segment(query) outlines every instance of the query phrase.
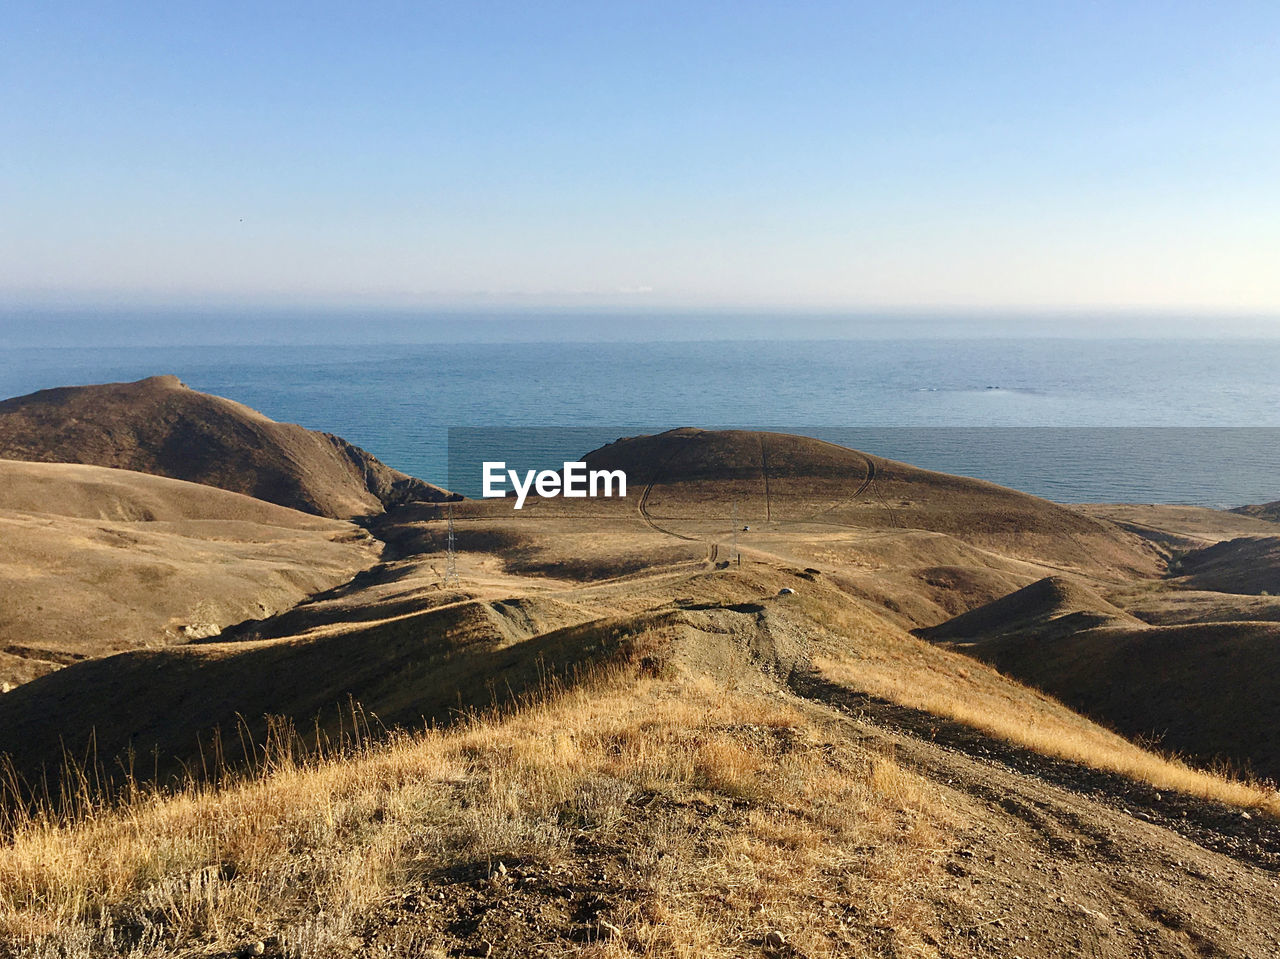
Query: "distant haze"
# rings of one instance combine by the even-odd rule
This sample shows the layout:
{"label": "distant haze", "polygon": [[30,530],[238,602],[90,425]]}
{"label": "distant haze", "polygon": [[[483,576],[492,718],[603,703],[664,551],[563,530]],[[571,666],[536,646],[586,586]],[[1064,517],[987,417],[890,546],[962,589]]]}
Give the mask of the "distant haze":
{"label": "distant haze", "polygon": [[0,306],[15,309],[453,310],[938,312],[1147,310],[1275,316],[1280,305],[1280,5],[1262,0],[1218,4],[1086,3],[571,3],[102,5],[54,0],[6,9],[0,81]]}
{"label": "distant haze", "polygon": [[911,313],[887,311],[858,313],[735,312],[723,311],[653,313],[637,311],[491,311],[447,312],[364,310],[205,309],[67,310],[0,308],[0,348],[41,347],[389,345],[394,344],[561,342],[569,343],[848,340],[995,339],[1058,338],[1082,340],[1273,339],[1280,337],[1280,317],[1268,315],[1080,311],[1076,313]]}

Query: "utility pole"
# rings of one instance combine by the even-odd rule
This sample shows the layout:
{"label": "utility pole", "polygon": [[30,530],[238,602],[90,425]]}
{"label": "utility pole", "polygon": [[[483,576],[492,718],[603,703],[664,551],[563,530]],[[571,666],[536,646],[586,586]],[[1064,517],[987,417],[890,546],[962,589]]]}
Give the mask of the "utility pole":
{"label": "utility pole", "polygon": [[446,568],[444,576],[443,585],[448,586],[458,586],[458,577],[456,565],[455,534],[453,511],[452,503],[446,505],[447,525],[447,547]]}
{"label": "utility pole", "polygon": [[[731,547],[729,555],[729,561],[731,564],[735,562],[735,554],[737,554],[738,522],[737,505],[736,499],[732,507],[731,516],[732,530]],[[736,561],[740,566],[740,558]]]}

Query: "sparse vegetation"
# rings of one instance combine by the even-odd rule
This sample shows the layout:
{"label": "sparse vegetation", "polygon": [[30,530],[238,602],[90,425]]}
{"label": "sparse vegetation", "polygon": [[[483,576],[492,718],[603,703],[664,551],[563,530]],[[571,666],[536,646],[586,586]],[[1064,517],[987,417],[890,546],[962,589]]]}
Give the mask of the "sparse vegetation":
{"label": "sparse vegetation", "polygon": [[887,642],[871,626],[848,623],[850,650],[847,655],[815,658],[815,667],[830,680],[886,700],[960,722],[983,732],[1047,756],[1065,759],[1099,770],[1113,772],[1162,789],[1173,789],[1204,799],[1280,815],[1280,795],[1273,787],[1190,766],[1180,758],[1145,749],[1085,719],[1043,694],[1018,685],[983,664],[952,656],[944,663],[935,649],[899,638]]}
{"label": "sparse vegetation", "polygon": [[[775,930],[807,955],[850,954],[892,941],[895,956],[932,955],[928,893],[948,839],[930,786],[884,756],[823,735],[785,703],[700,681],[642,678],[617,671],[578,688],[541,699],[512,712],[363,748],[356,755],[302,760],[281,749],[253,777],[221,790],[194,786],[174,796],[142,794],[117,809],[99,808],[66,825],[38,815],[19,823],[0,857],[0,938],[35,956],[164,955],[261,942],[285,955],[321,955],[369,941],[403,892],[454,897],[474,886],[499,909],[508,865],[522,864],[523,875],[556,875],[566,898],[606,852],[622,895],[585,923],[549,924],[542,934],[562,939],[556,949],[598,955],[735,955]],[[396,942],[457,948],[456,933],[426,921],[395,925]]]}
{"label": "sparse vegetation", "polygon": [[[400,506],[369,526],[389,546],[376,566],[284,613],[257,617],[218,638],[79,662],[2,700],[0,808],[0,958],[462,955],[862,956],[1081,955],[1182,954],[1188,941],[1240,959],[1277,954],[1273,871],[1280,866],[1280,819],[1275,792],[1151,753],[958,651],[918,640],[908,630],[977,611],[978,630],[934,637],[975,646],[1049,623],[1056,637],[1099,621],[1162,641],[1174,635],[1131,617],[1125,596],[1159,604],[1170,586],[1156,552],[1116,526],[1015,493],[776,434],[679,432],[612,450],[663,470],[637,503],[542,503],[524,515],[487,500],[458,506],[459,586],[442,590],[439,509]],[[198,626],[227,598],[204,568],[173,622]],[[1002,599],[1052,575],[1054,590],[1033,618],[1000,615]],[[127,520],[109,550],[135,556],[149,520]],[[731,564],[725,526],[734,502],[752,521]],[[41,771],[59,753],[74,755],[61,789]],[[95,516],[106,480],[95,480],[82,506]],[[336,706],[358,700],[371,710],[340,717]],[[1248,728],[1267,730],[1271,696]],[[1256,665],[1233,648],[1224,669]],[[123,478],[132,498],[156,483]],[[231,494],[196,488],[195,505]],[[146,592],[151,604],[173,594],[157,585]],[[337,542],[365,542],[345,526]],[[1134,720],[1130,732],[1165,728]]]}

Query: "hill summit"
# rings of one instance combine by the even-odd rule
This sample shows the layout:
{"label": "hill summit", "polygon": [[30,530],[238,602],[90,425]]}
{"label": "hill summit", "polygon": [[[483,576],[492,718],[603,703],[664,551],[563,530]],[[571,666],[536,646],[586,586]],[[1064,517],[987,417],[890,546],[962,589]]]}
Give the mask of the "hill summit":
{"label": "hill summit", "polygon": [[0,458],[40,462],[80,463],[149,473],[217,487],[317,515],[343,519],[380,513],[389,506],[412,501],[436,502],[454,497],[448,491],[390,468],[369,453],[334,435],[274,421],[243,404],[187,388],[175,375],[161,375],[133,382],[49,389],[0,402]]}

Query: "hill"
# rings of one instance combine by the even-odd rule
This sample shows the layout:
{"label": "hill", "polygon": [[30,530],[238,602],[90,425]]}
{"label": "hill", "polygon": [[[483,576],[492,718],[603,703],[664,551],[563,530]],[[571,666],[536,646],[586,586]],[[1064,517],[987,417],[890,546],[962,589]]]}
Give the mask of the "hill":
{"label": "hill", "polygon": [[1280,594],[1280,536],[1260,537],[1255,536],[1232,539],[1185,555],[1178,562],[1178,585],[1188,589],[1242,594],[1269,595]]}
{"label": "hill", "polygon": [[1103,599],[1087,587],[1061,577],[1047,577],[1006,596],[933,627],[919,630],[918,635],[931,640],[971,640],[979,637],[986,639],[1015,635],[1021,640],[1046,640],[1102,625],[1142,625],[1135,618]]}
{"label": "hill", "polygon": [[1280,700],[1280,622],[1237,622],[1166,626],[1103,625],[1046,641],[1034,635],[1009,634],[960,647],[1007,674],[1047,692],[1130,737],[1159,743],[1160,747],[1194,757],[1201,763],[1220,762],[1274,780],[1280,779],[1280,750],[1274,737]]}
{"label": "hill", "polygon": [[1231,512],[1275,523],[1280,523],[1280,500],[1264,504],[1244,506],[1235,509]]}
{"label": "hill", "polygon": [[446,491],[389,468],[368,453],[333,435],[273,421],[240,403],[191,390],[173,376],[157,376],[135,382],[50,389],[0,402],[0,458],[42,462],[82,463],[154,474],[222,488],[302,511],[333,518],[350,518],[382,512],[388,505],[415,500],[436,501],[452,496]]}
{"label": "hill", "polygon": [[1172,588],[1160,590],[1138,587],[1131,590],[1117,590],[1111,594],[1112,601],[1124,608],[1127,613],[1151,625],[1177,625],[1205,623],[1250,622],[1268,621],[1280,622],[1280,596],[1266,596]]}
{"label": "hill", "polygon": [[364,531],[347,522],[324,519],[215,488],[145,474],[93,466],[0,460],[0,681],[12,686],[77,660],[131,648],[189,641],[240,621],[286,610],[313,592],[340,584],[377,559],[378,546]]}
{"label": "hill", "polygon": [[1221,541],[1239,537],[1276,535],[1275,527],[1262,517],[1238,510],[1228,511],[1181,505],[1109,504],[1073,504],[1072,509],[1116,524],[1150,541],[1171,553],[1200,549]]}
{"label": "hill", "polygon": [[1280,718],[1280,603],[1268,593],[1280,591],[1280,538],[1255,535],[1261,520],[1190,507],[1090,507],[1106,513],[1159,543],[1175,557],[1162,580],[1098,583],[1092,588],[1078,579],[1047,578],[916,633],[932,641],[946,643],[995,666],[1004,673],[1044,691],[1130,737],[1152,741],[1204,763],[1222,762],[1273,779],[1280,778],[1280,752],[1273,747],[1272,732]]}
{"label": "hill", "polygon": [[[362,736],[378,724],[356,713],[341,747],[309,753],[309,727],[256,731],[268,744],[247,774],[165,795],[123,792],[121,808],[97,806],[80,792],[60,820],[11,814],[0,858],[0,940],[57,955],[147,947],[165,954],[367,955],[616,954],[980,956],[1132,955],[1267,956],[1280,944],[1272,871],[1280,862],[1280,837],[1268,818],[1245,820],[1229,803],[1268,804],[1268,796],[1165,762],[974,661],[912,638],[839,590],[761,563],[731,570],[663,571],[586,587],[545,585],[498,602],[466,556],[466,593],[430,597],[410,567],[394,564],[326,601],[328,613],[295,620],[293,637],[138,653],[67,669],[0,699],[0,735],[14,727],[9,705],[25,696],[69,710],[73,729],[95,711],[113,738],[128,730],[138,748],[197,710],[278,704],[290,709],[312,684],[333,696],[349,675],[361,693],[403,718],[458,681],[463,704],[476,698],[484,671],[528,694],[498,711],[377,744]],[[381,600],[424,605],[348,631],[329,616],[367,587]],[[86,697],[104,683],[111,697],[86,711]]]}
{"label": "hill", "polygon": [[[213,635],[76,663],[0,695],[0,831],[0,950],[35,955],[394,955],[1023,956],[1267,956],[1280,950],[1274,876],[1280,868],[1280,793],[1149,751],[966,653],[1029,648],[1094,694],[1153,701],[1187,728],[1226,738],[1235,688],[1225,678],[1261,664],[1236,723],[1254,764],[1270,763],[1267,642],[1262,623],[1148,646],[1145,637],[1182,633],[1143,626],[1125,605],[1170,594],[1205,597],[1164,576],[1169,547],[1111,522],[1005,489],[782,434],[682,430],[621,441],[587,455],[596,468],[624,463],[633,482],[627,499],[456,502],[397,506],[363,521],[385,549],[343,539],[355,528],[209,488],[86,466],[15,464],[9,514],[48,530],[81,523],[123,544],[76,599],[83,609],[119,591],[110,575],[150,556],[171,560],[151,536],[264,529],[279,562],[296,535],[366,551],[363,567],[285,610],[266,609]],[[84,557],[33,555],[3,576],[6,586],[39,569],[49,596]],[[1207,675],[1204,700],[1178,715],[1179,687]],[[1070,659],[1071,644],[1101,635],[1133,660],[1095,649]],[[205,559],[205,580],[241,566],[227,557]]]}
{"label": "hill", "polygon": [[765,530],[799,530],[806,526],[936,533],[1006,557],[1095,573],[1154,571],[1157,560],[1141,540],[1106,521],[1094,519],[1048,501],[987,482],[929,471],[804,436],[753,431],[712,431],[684,428],[656,435],[621,439],[585,456],[590,469],[625,469],[639,496],[638,508],[644,519],[663,530],[696,537],[723,525],[736,505],[738,518],[764,525]]}
{"label": "hill", "polygon": [[[438,507],[421,505],[390,511],[370,527],[390,545],[384,563],[301,605],[185,647],[134,652],[73,668],[21,688],[0,704],[0,745],[29,773],[62,743],[85,743],[92,729],[100,756],[139,747],[173,759],[170,771],[192,761],[201,736],[248,721],[252,738],[265,735],[264,715],[287,716],[303,728],[336,733],[341,711],[353,698],[390,726],[447,721],[458,712],[526,691],[549,670],[570,671],[639,632],[703,634],[695,650],[728,629],[768,662],[777,655],[777,636],[789,636],[788,663],[812,657],[814,625],[843,616],[856,631],[871,622],[921,652],[932,648],[909,637],[902,627],[949,617],[939,609],[969,609],[1075,559],[1094,576],[1117,576],[1150,560],[1129,534],[1041,500],[988,484],[921,471],[799,436],[686,431],[622,441],[585,457],[593,467],[625,468],[634,475],[628,500],[536,500],[517,513],[505,501],[468,501],[455,508],[459,564],[470,586],[460,592],[441,583],[443,530]],[[782,607],[772,636],[760,631],[761,599],[795,585],[824,597],[820,612],[799,618]],[[730,564],[733,533],[722,519],[757,493],[750,531],[736,533],[747,563]],[[1126,621],[1083,585],[1052,579],[1056,593],[1089,599],[1091,607]],[[1034,541],[1046,545],[1050,558],[1021,559]],[[880,481],[897,497],[888,509],[873,490]],[[106,684],[114,694],[105,704],[87,692]],[[935,529],[911,529],[892,520],[908,516]],[[42,717],[62,715],[55,741]],[[848,644],[832,640],[826,655],[839,658]],[[281,676],[307,677],[282,686]]]}

